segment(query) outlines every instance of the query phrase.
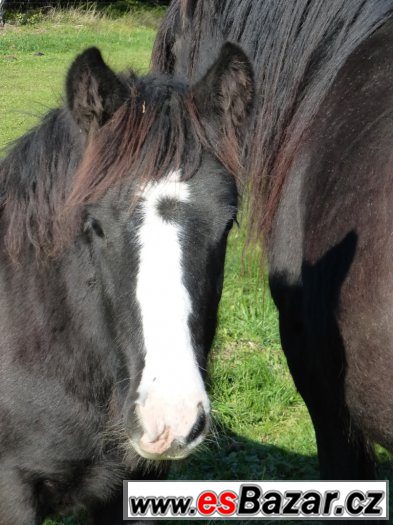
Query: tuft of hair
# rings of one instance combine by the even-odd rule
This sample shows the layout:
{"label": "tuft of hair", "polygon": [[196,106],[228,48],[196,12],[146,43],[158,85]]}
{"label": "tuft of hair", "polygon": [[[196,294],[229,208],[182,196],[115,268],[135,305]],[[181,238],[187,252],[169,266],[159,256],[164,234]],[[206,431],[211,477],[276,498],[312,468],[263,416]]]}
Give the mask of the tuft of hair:
{"label": "tuft of hair", "polygon": [[171,170],[181,169],[183,178],[191,178],[199,167],[204,149],[219,157],[228,170],[234,174],[238,172],[240,155],[233,154],[239,149],[236,142],[222,146],[222,151],[216,151],[212,144],[213,126],[209,126],[204,120],[194,100],[193,93],[184,86],[166,78],[145,77],[131,83],[129,98],[106,124],[96,132],[88,144],[81,163],[75,175],[71,191],[66,203],[68,209],[73,208],[85,203],[96,201],[110,189],[121,182],[133,180],[142,186],[148,182],[158,180],[164,176]]}

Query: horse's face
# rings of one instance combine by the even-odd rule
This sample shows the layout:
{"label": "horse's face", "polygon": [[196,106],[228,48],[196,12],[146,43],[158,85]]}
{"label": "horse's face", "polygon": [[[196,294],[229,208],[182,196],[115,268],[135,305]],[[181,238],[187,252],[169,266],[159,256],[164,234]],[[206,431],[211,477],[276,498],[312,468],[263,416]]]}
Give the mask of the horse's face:
{"label": "horse's face", "polygon": [[[197,169],[190,178],[183,178],[182,168],[168,169],[162,177],[150,182],[137,177],[126,178],[110,189],[96,202],[87,206],[84,230],[105,298],[107,313],[121,357],[122,365],[118,370],[117,386],[130,443],[141,456],[152,459],[184,457],[202,441],[209,427],[210,405],[204,382],[207,356],[215,334],[217,311],[222,289],[226,241],[237,212],[237,191],[235,180],[210,153],[202,150]],[[236,65],[239,69],[239,50],[237,50]],[[250,68],[244,56],[244,67]]]}
{"label": "horse's face", "polygon": [[132,444],[139,454],[146,457],[183,457],[201,442],[208,428],[210,408],[204,382],[207,355],[215,332],[217,310],[222,288],[226,240],[237,211],[237,193],[234,180],[211,159],[205,159],[199,171],[189,181],[181,181],[179,172],[174,172],[141,190],[138,205],[131,207],[128,191],[123,187],[122,195],[113,191],[97,205],[90,207],[86,230],[110,310],[115,321],[116,336],[126,362],[126,375],[132,379],[124,382],[119,376],[119,389],[130,386],[124,408]]}

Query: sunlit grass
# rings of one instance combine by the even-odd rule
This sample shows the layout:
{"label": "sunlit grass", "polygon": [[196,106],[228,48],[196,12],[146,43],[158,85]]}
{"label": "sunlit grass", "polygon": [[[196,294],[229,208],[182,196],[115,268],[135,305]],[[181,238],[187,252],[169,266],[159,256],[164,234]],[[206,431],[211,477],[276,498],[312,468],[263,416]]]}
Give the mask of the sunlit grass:
{"label": "sunlit grass", "polygon": [[19,25],[6,25],[4,29],[0,29],[0,148],[36,123],[39,115],[43,114],[47,109],[61,102],[65,72],[76,54],[91,46],[96,46],[102,49],[104,57],[110,65],[119,70],[131,68],[140,73],[146,72],[149,65],[151,49],[154,41],[158,15],[136,13],[117,19],[111,19],[99,13],[81,12],[79,10],[59,11],[54,10],[49,18],[40,18],[35,24]]}

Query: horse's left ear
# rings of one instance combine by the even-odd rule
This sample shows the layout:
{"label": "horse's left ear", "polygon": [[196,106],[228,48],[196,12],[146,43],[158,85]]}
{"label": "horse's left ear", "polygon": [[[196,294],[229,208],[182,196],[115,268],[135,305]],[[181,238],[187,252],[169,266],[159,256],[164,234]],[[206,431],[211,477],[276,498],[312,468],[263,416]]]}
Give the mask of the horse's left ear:
{"label": "horse's left ear", "polygon": [[217,119],[221,129],[227,120],[236,128],[242,127],[251,109],[254,98],[254,78],[252,66],[248,58],[241,48],[231,43],[226,43],[222,48],[218,58],[206,74],[192,89],[192,95],[200,116],[205,120]]}
{"label": "horse's left ear", "polygon": [[68,106],[75,120],[80,128],[87,133],[103,125],[123,103],[126,98],[127,90],[113,71],[105,63],[100,52],[97,48],[89,48],[77,57],[71,66],[66,79],[66,90]]}

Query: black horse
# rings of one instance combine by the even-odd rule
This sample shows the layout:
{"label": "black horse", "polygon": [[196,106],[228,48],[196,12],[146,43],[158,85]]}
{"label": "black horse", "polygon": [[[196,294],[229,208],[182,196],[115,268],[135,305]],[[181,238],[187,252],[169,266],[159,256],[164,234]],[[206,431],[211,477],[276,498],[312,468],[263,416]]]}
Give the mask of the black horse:
{"label": "black horse", "polygon": [[222,42],[229,40],[240,44],[254,62],[256,82],[256,105],[249,126],[243,160],[249,183],[251,236],[263,242],[268,254],[271,290],[279,312],[282,343],[295,382],[307,405],[315,427],[322,477],[336,479],[372,478],[375,474],[372,442],[378,442],[393,451],[393,287],[392,283],[393,223],[392,157],[393,105],[393,0],[174,0],[161,27],[155,47],[153,62],[155,70],[191,80],[198,77],[219,52]]}
{"label": "black horse", "polygon": [[[114,525],[122,522],[122,479],[162,478],[167,470],[164,460],[182,458],[202,442],[209,425],[209,402],[204,385],[206,361],[215,331],[217,309],[222,287],[226,240],[237,211],[236,167],[238,140],[253,98],[252,67],[240,48],[227,44],[212,69],[193,86],[158,75],[144,78],[114,74],[94,47],[75,59],[66,82],[67,106],[51,111],[38,126],[19,140],[0,164],[1,205],[0,240],[0,525],[38,525],[49,515],[86,508],[94,524]],[[213,152],[216,140],[227,144],[222,160]]]}

